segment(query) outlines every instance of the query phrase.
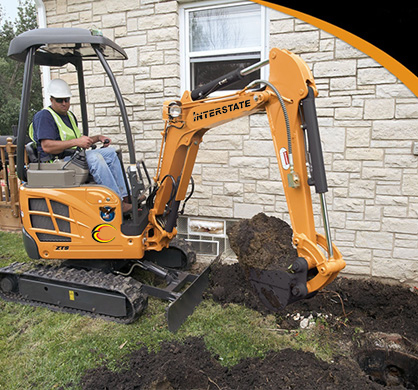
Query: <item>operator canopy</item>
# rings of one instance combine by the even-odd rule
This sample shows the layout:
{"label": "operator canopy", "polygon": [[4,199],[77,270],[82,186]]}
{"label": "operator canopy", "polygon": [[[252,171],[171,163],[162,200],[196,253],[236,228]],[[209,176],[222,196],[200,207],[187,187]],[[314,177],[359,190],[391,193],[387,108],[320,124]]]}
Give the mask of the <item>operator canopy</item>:
{"label": "operator canopy", "polygon": [[29,48],[33,46],[38,48],[35,53],[35,62],[37,65],[60,66],[82,59],[98,59],[93,47],[100,47],[104,56],[108,60],[116,59],[121,60],[127,59],[126,52],[119,46],[108,38],[87,29],[75,28],[41,28],[25,32],[14,38],[11,42],[9,47],[8,56],[17,61],[25,62],[27,52]]}

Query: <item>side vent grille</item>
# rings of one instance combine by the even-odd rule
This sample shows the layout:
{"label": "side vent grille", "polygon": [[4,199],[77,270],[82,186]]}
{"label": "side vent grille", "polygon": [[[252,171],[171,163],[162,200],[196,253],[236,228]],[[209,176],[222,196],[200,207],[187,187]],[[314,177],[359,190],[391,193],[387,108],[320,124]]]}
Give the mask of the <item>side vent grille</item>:
{"label": "side vent grille", "polygon": [[69,218],[69,207],[66,205],[62,203],[54,201],[51,200],[50,203],[54,214]]}
{"label": "side vent grille", "polygon": [[31,222],[31,224],[33,228],[37,228],[51,230],[55,231],[52,220],[50,217],[41,215],[32,215],[30,216]]}
{"label": "side vent grille", "polygon": [[71,234],[71,225],[69,207],[65,204],[55,201],[42,198],[29,198],[29,210],[32,229],[41,230],[39,229],[51,231],[51,233],[35,232],[39,240],[45,242],[71,242],[71,238],[61,234],[64,233]]}
{"label": "side vent grille", "polygon": [[40,198],[42,199],[34,198],[30,198],[29,201],[29,210],[34,211],[39,211],[49,213],[49,210],[46,201],[46,199]]}
{"label": "side vent grille", "polygon": [[71,242],[71,237],[66,237],[52,234],[42,233],[36,233],[37,237],[38,237],[39,241],[46,242]]}
{"label": "side vent grille", "polygon": [[69,233],[71,233],[71,227],[70,222],[62,219],[58,219],[57,217],[56,221],[60,232]]}

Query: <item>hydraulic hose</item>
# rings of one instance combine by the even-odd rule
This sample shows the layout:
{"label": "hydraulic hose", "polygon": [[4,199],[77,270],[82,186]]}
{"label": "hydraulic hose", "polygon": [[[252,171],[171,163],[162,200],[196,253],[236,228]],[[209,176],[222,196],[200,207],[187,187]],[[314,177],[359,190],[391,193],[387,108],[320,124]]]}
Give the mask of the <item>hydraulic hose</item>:
{"label": "hydraulic hose", "polygon": [[259,79],[260,80],[255,80],[249,84],[248,84],[246,88],[251,88],[259,84],[264,84],[268,86],[272,89],[274,93],[277,97],[282,108],[285,122],[287,136],[288,148],[290,168],[291,172],[293,173],[294,168],[292,150],[291,136],[290,123],[285,103],[281,95],[275,86],[267,80],[263,80]]}
{"label": "hydraulic hose", "polygon": [[193,101],[202,99],[206,97],[211,93],[221,88],[231,84],[237,81],[242,79],[244,77],[241,73],[242,69],[237,69],[233,71],[210,82],[202,86],[198,87],[191,92],[191,97]]}
{"label": "hydraulic hose", "polygon": [[229,73],[209,82],[209,83],[198,87],[191,92],[191,97],[193,101],[198,100],[206,98],[209,94],[234,83],[242,79],[246,76],[256,71],[269,63],[269,60],[262,60],[247,67],[243,69],[241,67],[230,72]]}

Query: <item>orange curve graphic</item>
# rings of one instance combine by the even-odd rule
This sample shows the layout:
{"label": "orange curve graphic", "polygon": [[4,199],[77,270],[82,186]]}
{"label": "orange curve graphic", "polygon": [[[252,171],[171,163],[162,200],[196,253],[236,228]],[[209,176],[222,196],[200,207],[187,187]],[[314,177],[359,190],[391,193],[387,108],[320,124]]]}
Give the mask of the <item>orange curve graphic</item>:
{"label": "orange curve graphic", "polygon": [[359,37],[339,27],[307,14],[277,4],[259,0],[252,0],[252,1],[261,5],[295,17],[321,29],[343,40],[347,43],[361,51],[375,60],[379,63],[394,75],[401,81],[418,97],[418,77],[407,68],[394,58],[370,43]]}

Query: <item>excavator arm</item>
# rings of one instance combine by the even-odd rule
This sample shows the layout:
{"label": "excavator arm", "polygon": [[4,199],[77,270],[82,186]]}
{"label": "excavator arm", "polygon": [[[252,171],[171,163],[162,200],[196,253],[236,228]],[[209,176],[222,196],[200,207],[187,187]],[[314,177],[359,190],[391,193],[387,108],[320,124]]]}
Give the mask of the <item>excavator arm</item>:
{"label": "excavator arm", "polygon": [[[256,80],[240,91],[226,96],[207,98],[210,93],[241,78],[258,67],[266,65],[265,61],[243,70],[237,70],[193,91],[186,91],[180,101],[169,101],[164,103],[163,116],[166,124],[164,129],[153,194],[149,198],[149,222],[144,237],[145,249],[160,250],[167,246],[176,233],[176,224],[180,202],[185,200],[199,147],[205,133],[214,127],[257,112],[266,112],[268,118],[293,230],[293,243],[297,249],[299,257],[289,270],[252,270],[250,279],[267,306],[278,309],[296,300],[309,297],[332,281],[346,265],[336,245],[332,244],[325,197],[327,185],[314,99],[318,94],[312,74],[306,63],[298,56],[286,50],[272,49],[269,56],[270,74],[269,80]],[[325,231],[324,235],[317,233],[315,226],[310,186],[314,186],[319,195]]]}

